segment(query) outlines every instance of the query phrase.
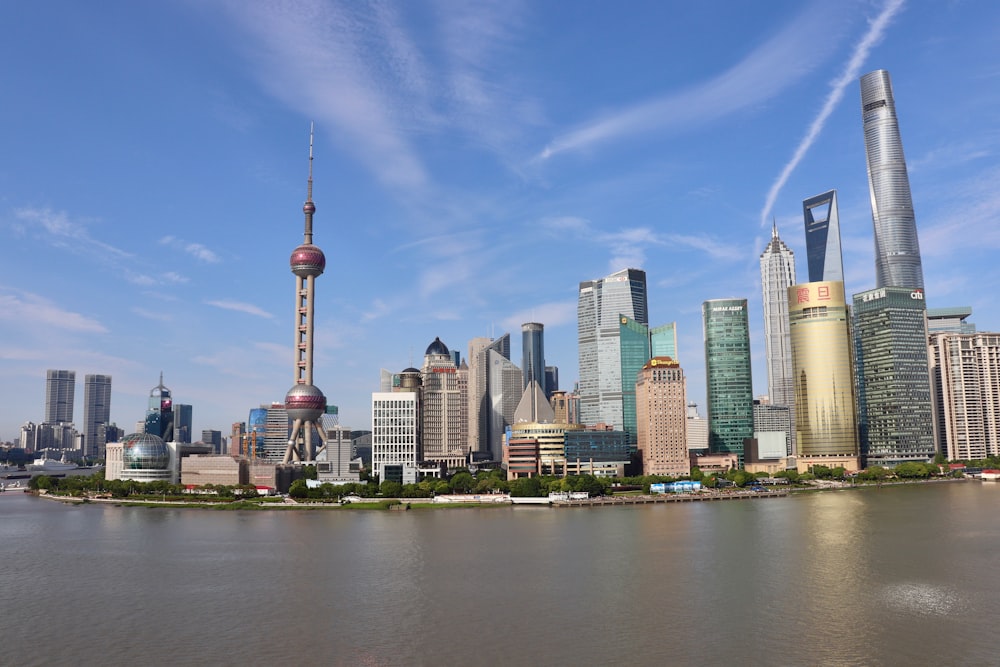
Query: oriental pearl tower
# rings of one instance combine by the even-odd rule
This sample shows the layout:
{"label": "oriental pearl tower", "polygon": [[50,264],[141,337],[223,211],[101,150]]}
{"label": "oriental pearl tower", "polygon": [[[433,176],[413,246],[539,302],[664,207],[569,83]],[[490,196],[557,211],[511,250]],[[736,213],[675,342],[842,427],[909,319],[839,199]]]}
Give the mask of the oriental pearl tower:
{"label": "oriental pearl tower", "polygon": [[285,397],[285,408],[292,425],[283,463],[312,461],[313,457],[310,429],[314,428],[325,446],[326,438],[320,421],[326,409],[326,398],[320,389],[313,385],[313,348],[315,279],[325,271],[325,256],[323,251],[312,243],[312,220],[316,207],[312,200],[312,190],[313,130],[310,126],[309,173],[307,184],[307,198],[303,206],[305,217],[304,242],[293,250],[290,260],[291,271],[296,277],[295,300],[295,383]]}

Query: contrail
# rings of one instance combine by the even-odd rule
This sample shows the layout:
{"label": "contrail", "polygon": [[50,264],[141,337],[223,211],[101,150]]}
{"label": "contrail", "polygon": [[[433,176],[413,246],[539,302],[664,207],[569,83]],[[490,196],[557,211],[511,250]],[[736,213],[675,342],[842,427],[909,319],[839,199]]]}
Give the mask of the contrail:
{"label": "contrail", "polygon": [[843,96],[845,88],[858,78],[859,72],[871,50],[882,38],[890,22],[905,4],[905,0],[888,0],[882,11],[871,23],[867,32],[855,48],[842,73],[831,85],[831,89],[821,110],[811,124],[806,134],[797,147],[793,155],[769,190],[761,215],[761,227],[765,227],[769,224],[769,219],[778,194],[822,130],[828,118]]}

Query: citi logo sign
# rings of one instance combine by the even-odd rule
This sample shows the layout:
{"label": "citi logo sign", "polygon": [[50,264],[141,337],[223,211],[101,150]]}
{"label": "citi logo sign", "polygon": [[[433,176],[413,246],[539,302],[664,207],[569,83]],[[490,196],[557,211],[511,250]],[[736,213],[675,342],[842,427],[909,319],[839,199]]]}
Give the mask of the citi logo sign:
{"label": "citi logo sign", "polygon": [[922,291],[921,290],[917,290],[910,293],[910,298],[914,300],[922,300],[924,299],[924,295]]}

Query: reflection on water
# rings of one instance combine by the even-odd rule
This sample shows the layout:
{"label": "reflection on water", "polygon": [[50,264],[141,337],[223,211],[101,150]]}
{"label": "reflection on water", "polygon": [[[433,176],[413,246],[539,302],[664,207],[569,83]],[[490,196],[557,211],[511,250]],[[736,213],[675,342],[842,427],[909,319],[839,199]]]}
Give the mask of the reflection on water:
{"label": "reflection on water", "polygon": [[0,498],[0,590],[19,604],[5,613],[6,654],[20,664],[250,664],[294,662],[337,665],[566,664],[620,663],[829,665],[996,664],[985,642],[1000,611],[1000,582],[994,575],[1000,546],[999,493],[975,482],[905,488],[808,494],[779,499],[591,509],[503,508],[361,512],[229,512],[60,505],[31,497]]}

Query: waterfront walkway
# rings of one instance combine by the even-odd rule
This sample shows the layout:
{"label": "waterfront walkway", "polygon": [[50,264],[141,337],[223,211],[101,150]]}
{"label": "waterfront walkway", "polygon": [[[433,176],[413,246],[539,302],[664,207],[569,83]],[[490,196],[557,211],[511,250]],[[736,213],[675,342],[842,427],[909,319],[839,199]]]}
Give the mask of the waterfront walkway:
{"label": "waterfront walkway", "polygon": [[553,507],[599,507],[613,505],[631,505],[679,502],[714,501],[725,500],[753,500],[767,498],[785,497],[789,494],[787,490],[771,490],[762,492],[746,491],[733,491],[668,494],[642,495],[601,496],[582,500],[559,500],[551,502]]}

